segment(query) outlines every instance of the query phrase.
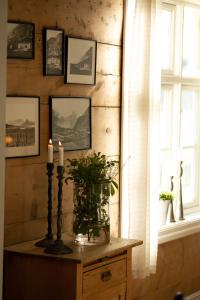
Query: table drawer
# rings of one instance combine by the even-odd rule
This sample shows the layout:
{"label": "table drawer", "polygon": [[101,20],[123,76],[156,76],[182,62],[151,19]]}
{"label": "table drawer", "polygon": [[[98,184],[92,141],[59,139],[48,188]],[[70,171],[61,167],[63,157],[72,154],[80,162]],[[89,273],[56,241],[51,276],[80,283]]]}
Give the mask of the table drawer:
{"label": "table drawer", "polygon": [[121,259],[121,260],[110,263],[107,264],[103,266],[84,273],[83,274],[83,297],[91,293],[97,292],[97,293],[114,285],[126,281],[126,259]]}

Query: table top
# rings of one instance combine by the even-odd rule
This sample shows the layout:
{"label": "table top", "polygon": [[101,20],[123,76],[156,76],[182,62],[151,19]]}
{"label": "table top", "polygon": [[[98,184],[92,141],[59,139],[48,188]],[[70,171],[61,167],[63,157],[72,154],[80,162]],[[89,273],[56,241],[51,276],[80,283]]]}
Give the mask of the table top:
{"label": "table top", "polygon": [[44,252],[44,248],[36,247],[35,244],[38,240],[30,241],[9,246],[4,248],[5,253],[12,253],[39,256],[65,260],[83,264],[84,265],[103,257],[115,255],[117,252],[121,252],[134,247],[141,245],[143,242],[139,240],[130,239],[112,238],[109,243],[101,245],[92,245],[82,246],[75,244],[69,237],[65,236],[63,238],[64,244],[72,249],[74,251],[70,254],[48,254]]}

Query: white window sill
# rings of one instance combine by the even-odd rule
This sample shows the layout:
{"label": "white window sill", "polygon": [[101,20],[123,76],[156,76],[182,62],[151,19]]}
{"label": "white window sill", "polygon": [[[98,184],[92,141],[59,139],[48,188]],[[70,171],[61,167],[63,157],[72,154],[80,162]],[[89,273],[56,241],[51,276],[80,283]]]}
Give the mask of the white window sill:
{"label": "white window sill", "polygon": [[200,232],[200,214],[194,214],[196,215],[191,215],[185,216],[185,220],[181,221],[178,221],[174,223],[170,223],[166,225],[161,227],[159,231],[159,244],[160,244],[174,240],[190,235],[195,233]]}

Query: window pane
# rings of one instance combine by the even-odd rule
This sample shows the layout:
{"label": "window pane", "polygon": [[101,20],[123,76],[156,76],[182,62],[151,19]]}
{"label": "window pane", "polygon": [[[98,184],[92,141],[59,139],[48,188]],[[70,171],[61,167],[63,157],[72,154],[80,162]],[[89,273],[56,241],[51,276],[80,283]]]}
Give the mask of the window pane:
{"label": "window pane", "polygon": [[197,142],[197,130],[198,110],[198,92],[194,90],[187,89],[183,89],[182,91],[181,98],[181,144],[182,146],[186,146],[195,145]]}
{"label": "window pane", "polygon": [[172,118],[172,88],[170,87],[162,87],[161,98],[161,110],[160,114],[161,132],[161,149],[171,148],[171,138]]}
{"label": "window pane", "polygon": [[160,185],[160,190],[162,191],[166,191],[170,189],[170,169],[169,167],[171,163],[170,160],[171,154],[170,156],[170,151],[169,151],[166,150],[161,152],[161,162]]}
{"label": "window pane", "polygon": [[182,186],[182,193],[183,201],[184,205],[195,204],[196,201],[197,203],[197,192],[198,194],[197,187],[198,170],[197,161],[197,153],[195,149],[183,149],[183,167]]}
{"label": "window pane", "polygon": [[200,49],[199,45],[199,41],[200,37],[199,30],[200,14],[199,10],[192,8],[188,7],[184,7],[184,15],[183,36],[183,55],[182,68],[183,76],[187,76],[188,77],[190,76],[195,77],[200,75],[199,54]]}
{"label": "window pane", "polygon": [[161,48],[162,46],[161,53],[162,69],[165,70],[172,70],[173,68],[173,58],[172,60],[173,54],[173,10],[165,9],[162,10],[161,19],[162,20],[161,27],[162,25],[161,32]]}

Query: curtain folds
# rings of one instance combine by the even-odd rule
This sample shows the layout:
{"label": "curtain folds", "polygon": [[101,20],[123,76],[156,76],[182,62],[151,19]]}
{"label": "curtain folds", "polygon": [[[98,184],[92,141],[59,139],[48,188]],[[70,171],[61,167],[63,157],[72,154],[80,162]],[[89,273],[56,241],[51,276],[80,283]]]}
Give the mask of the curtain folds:
{"label": "curtain folds", "polygon": [[160,170],[159,157],[160,148],[159,143],[160,139],[159,128],[160,94],[161,71],[160,73],[159,20],[160,4],[158,0],[125,0],[124,24],[123,57],[122,100],[122,117],[121,174],[121,236],[125,238],[133,238],[143,240],[143,245],[134,249],[133,254],[133,272],[135,277],[143,278],[156,271],[156,267],[158,240],[158,217],[159,185],[159,175]]}

